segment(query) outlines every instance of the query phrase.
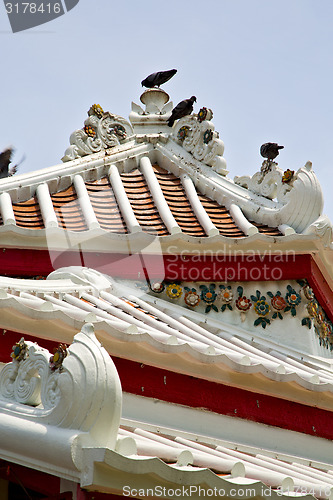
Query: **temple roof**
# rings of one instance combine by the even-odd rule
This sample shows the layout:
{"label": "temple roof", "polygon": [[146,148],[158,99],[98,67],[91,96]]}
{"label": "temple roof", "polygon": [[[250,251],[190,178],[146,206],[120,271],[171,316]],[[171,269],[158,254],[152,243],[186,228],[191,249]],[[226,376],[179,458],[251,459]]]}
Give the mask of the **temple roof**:
{"label": "temple roof", "polygon": [[[332,225],[322,213],[323,196],[310,162],[296,171],[282,170],[275,162],[266,160],[255,175],[228,178],[223,143],[212,122],[213,112],[206,108],[178,120],[172,128],[166,124],[173,106],[164,90],[150,89],[141,94],[142,107],[133,103],[129,122],[93,104],[82,128],[72,133],[62,164],[0,181],[0,233],[4,272],[17,278],[0,277],[0,325],[5,341],[18,334],[71,345],[58,347],[58,358],[64,356],[59,366],[47,350],[23,339],[14,346],[12,363],[0,366],[0,412],[1,458],[77,481],[86,489],[118,493],[126,480],[136,488],[138,479],[147,486],[197,484],[230,492],[235,487],[240,497],[279,497],[281,488],[286,495],[330,497],[332,481],[331,426],[327,426],[333,406],[332,333]],[[20,279],[38,268],[37,258],[56,272],[31,279]],[[269,277],[261,273],[271,254],[285,257],[291,249],[293,258],[269,262]],[[255,260],[249,259],[242,272],[232,274],[244,255],[251,257],[254,252]],[[59,263],[85,263],[90,260],[96,269],[76,266],[61,268]],[[205,260],[195,260],[208,250],[208,278],[205,274]],[[177,257],[166,272],[165,256]],[[187,265],[185,279],[179,271],[181,262]],[[258,277],[246,274],[255,267],[259,270]],[[173,263],[177,269],[176,277],[171,279]],[[228,260],[216,260],[219,251]],[[46,380],[36,384],[35,374]],[[255,489],[244,495],[245,485]],[[241,249],[239,260],[231,253]],[[192,280],[189,270],[199,271]]]}
{"label": "temple roof", "polygon": [[66,151],[63,164],[0,181],[0,233],[5,246],[14,238],[17,245],[35,247],[66,246],[67,236],[63,233],[70,234],[71,244],[75,246],[90,239],[91,250],[104,249],[100,242],[107,238],[122,245],[124,240],[147,241],[153,236],[162,240],[198,243],[204,239],[215,245],[226,240],[233,244],[243,240],[275,242],[291,237],[290,242],[320,238],[326,245],[332,241],[331,223],[322,214],[323,202],[321,188],[309,162],[296,172],[284,171],[272,161],[253,176],[229,178],[223,153],[224,145],[211,120],[213,111],[202,107],[198,113],[182,118],[171,128],[166,125],[172,106],[166,93],[159,89],[149,89],[140,97],[146,108],[133,104],[129,122],[120,117],[104,111],[97,105],[92,106],[82,129],[73,132],[70,139],[71,145]]}

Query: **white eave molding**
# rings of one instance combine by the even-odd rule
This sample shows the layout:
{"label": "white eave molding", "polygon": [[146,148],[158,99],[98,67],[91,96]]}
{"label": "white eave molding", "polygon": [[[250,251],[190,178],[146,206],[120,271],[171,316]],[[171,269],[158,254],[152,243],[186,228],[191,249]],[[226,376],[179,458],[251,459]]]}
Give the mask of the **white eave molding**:
{"label": "white eave molding", "polygon": [[[16,330],[45,339],[47,332],[56,328],[58,341],[70,343],[74,332],[87,322],[93,322],[99,338],[110,354],[149,364],[158,363],[162,352],[164,368],[205,378],[221,383],[231,382],[246,389],[256,386],[258,374],[262,377],[261,390],[264,384],[268,391],[280,397],[281,393],[293,400],[307,404],[318,405],[318,398],[322,397],[319,406],[330,410],[333,406],[333,378],[331,358],[328,350],[320,346],[314,332],[296,324],[297,318],[289,327],[297,329],[299,340],[296,344],[280,343],[277,333],[265,337],[260,331],[226,323],[225,318],[212,317],[183,307],[115,282],[110,278],[94,270],[74,266],[54,271],[46,281],[6,279],[0,279],[0,306],[3,328]],[[310,343],[305,348],[302,340],[308,331]],[[265,348],[255,347],[254,338],[258,346]]]}

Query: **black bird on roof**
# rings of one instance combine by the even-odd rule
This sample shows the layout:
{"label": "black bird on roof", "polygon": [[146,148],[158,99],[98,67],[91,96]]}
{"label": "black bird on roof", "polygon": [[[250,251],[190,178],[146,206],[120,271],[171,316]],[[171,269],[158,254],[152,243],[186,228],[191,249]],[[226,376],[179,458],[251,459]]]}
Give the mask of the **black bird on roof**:
{"label": "black bird on roof", "polygon": [[279,150],[284,148],[284,146],[281,146],[276,143],[270,143],[270,142],[262,145],[260,149],[260,153],[263,157],[268,159],[269,160],[274,160],[279,154]]}
{"label": "black bird on roof", "polygon": [[12,166],[14,167],[9,168],[9,164],[11,163],[11,157],[13,152],[13,148],[6,148],[0,155],[0,179],[8,177],[13,175],[16,173],[18,165]]}
{"label": "black bird on roof", "polygon": [[155,87],[155,86],[159,87],[163,84],[170,80],[176,73],[178,71],[175,69],[171,69],[173,70],[162,71],[154,73],[145,78],[141,83],[142,86],[149,88]]}
{"label": "black bird on roof", "polygon": [[196,102],[196,98],[197,97],[193,96],[189,99],[186,99],[177,104],[177,106],[173,109],[170,117],[168,120],[168,124],[171,128],[176,120],[191,114],[193,110],[193,103]]}

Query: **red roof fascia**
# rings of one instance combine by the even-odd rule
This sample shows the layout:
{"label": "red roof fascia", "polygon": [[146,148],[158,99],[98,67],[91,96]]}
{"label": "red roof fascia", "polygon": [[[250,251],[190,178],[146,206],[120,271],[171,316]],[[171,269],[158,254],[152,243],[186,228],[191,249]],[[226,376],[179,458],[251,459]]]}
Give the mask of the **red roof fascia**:
{"label": "red roof fascia", "polygon": [[218,256],[193,255],[144,255],[136,253],[131,255],[88,252],[3,248],[0,252],[0,274],[7,276],[23,276],[46,275],[56,269],[73,265],[90,267],[115,277],[122,277],[128,279],[138,279],[138,269],[145,267],[151,279],[163,279],[180,281],[184,280],[193,281],[207,281],[211,280],[220,281],[270,281],[290,279],[297,279],[307,277],[312,270],[311,263],[312,258],[310,254],[298,255],[239,255],[231,256],[227,254]]}

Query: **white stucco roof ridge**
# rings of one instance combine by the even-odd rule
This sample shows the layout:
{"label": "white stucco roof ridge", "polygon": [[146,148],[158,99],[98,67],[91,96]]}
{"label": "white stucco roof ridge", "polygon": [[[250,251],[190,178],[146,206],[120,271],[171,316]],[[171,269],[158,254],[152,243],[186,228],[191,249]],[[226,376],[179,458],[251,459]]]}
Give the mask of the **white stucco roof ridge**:
{"label": "white stucco roof ridge", "polygon": [[[143,476],[149,474],[149,479],[144,482],[148,485],[140,489],[137,483],[128,488],[139,492],[149,488],[153,489],[156,483],[167,481],[170,487],[165,489],[164,498],[175,498],[167,491],[182,491],[179,487],[188,492],[192,486],[191,498],[200,499],[207,488],[207,495],[212,496],[212,492],[222,492],[227,496],[240,496],[244,498],[262,497],[271,498],[288,498],[296,496],[300,498],[325,498],[325,488],[329,495],[331,491],[330,474],[321,477],[327,480],[320,486],[318,478],[306,478],[307,471],[312,472],[310,466],[303,474],[300,466],[292,475],[282,462],[280,468],[284,472],[278,472],[271,469],[278,469],[280,464],[273,466],[269,469],[248,463],[229,458],[230,474],[216,474],[207,467],[213,467],[222,462],[227,463],[229,459],[223,459],[214,456],[213,452],[207,456],[196,451],[196,458],[198,462],[208,463],[206,467],[179,465],[172,463],[167,463],[160,459],[153,456],[132,455],[128,457],[120,455],[110,450],[96,450],[87,448],[86,453],[90,455],[89,461],[94,461],[97,469],[99,463],[109,467],[98,471],[111,476],[114,484],[114,476],[116,471],[122,471],[122,479],[125,472],[128,485],[132,485],[128,473]],[[81,483],[82,487],[89,486],[92,479],[87,473],[86,482]],[[294,489],[300,488],[303,487],[302,493],[293,493]],[[164,490],[157,488],[156,492]],[[312,471],[314,476],[316,471]]]}
{"label": "white stucco roof ridge", "polygon": [[[116,165],[119,170],[128,172],[139,166],[140,160],[145,157],[178,176],[188,176],[199,191],[223,205],[231,211],[236,223],[251,235],[255,233],[255,227],[249,229],[241,217],[273,227],[278,227],[284,236],[295,232],[302,233],[322,216],[323,200],[321,188],[309,162],[301,168],[286,183],[283,179],[283,171],[276,166],[264,174],[260,172],[252,177],[235,179],[237,183],[226,177],[226,167],[223,155],[224,146],[211,121],[212,111],[202,107],[199,112],[180,119],[173,128],[168,127],[167,122],[173,103],[164,104],[167,96],[164,91],[157,89],[150,89],[141,96],[141,100],[146,104],[146,110],[134,104],[130,117],[132,125],[124,119],[109,112],[93,111],[94,105],[90,110],[84,128],[74,132],[71,137],[71,145],[65,158],[73,160],[66,163],[35,172],[11,177],[0,181],[0,192],[8,192],[13,202],[25,201],[36,194],[38,185],[46,183],[51,193],[58,192],[72,184],[75,177],[80,176],[84,179],[95,180],[106,174],[111,164]],[[41,209],[47,202],[40,196]],[[207,227],[211,235],[215,234],[212,227]],[[325,223],[331,231],[330,222],[325,219]],[[323,232],[323,219],[321,219],[320,231]],[[7,210],[7,222],[12,222]],[[5,200],[0,206],[5,208]],[[319,231],[316,225],[313,232]],[[238,207],[238,211],[231,208]]]}
{"label": "white stucco roof ridge", "polygon": [[[85,324],[67,349],[63,346],[58,348],[58,357],[52,356],[49,351],[32,342],[26,342],[16,345],[18,351],[13,352],[13,360],[3,366],[0,372],[0,412],[1,458],[42,470],[52,471],[68,478],[76,477],[81,465],[80,450],[83,444],[103,445],[107,447],[115,447],[121,414],[122,394],[119,377],[111,359],[96,339],[92,324]],[[38,373],[40,383],[36,384],[35,373]],[[16,384],[8,384],[9,380],[16,380]],[[29,370],[32,365],[35,369]]]}
{"label": "white stucco roof ridge", "polygon": [[[68,343],[71,339],[70,333],[87,322],[93,322],[100,339],[111,354],[154,365],[160,363],[158,353],[164,353],[164,367],[185,373],[196,374],[198,361],[202,367],[200,376],[206,377],[204,367],[210,370],[214,367],[214,373],[210,372],[209,377],[218,380],[225,370],[245,374],[261,375],[268,380],[286,383],[296,383],[301,387],[316,393],[333,394],[333,375],[329,362],[315,357],[303,356],[303,361],[296,361],[293,351],[280,347],[277,342],[269,348],[263,343],[264,348],[251,346],[251,339],[246,341],[247,333],[237,326],[233,328],[221,321],[211,320],[198,313],[188,312],[182,308],[160,301],[159,305],[151,306],[144,294],[141,299],[130,295],[131,290],[113,283],[98,272],[84,268],[65,268],[54,272],[46,282],[32,281],[23,287],[20,279],[16,288],[14,279],[5,279],[0,292],[0,304],[3,327],[43,337],[49,338],[51,325],[57,328],[57,338]],[[66,275],[74,281],[71,289],[67,280],[61,279]],[[122,298],[127,289],[125,296],[141,309],[135,307]],[[64,286],[63,292],[58,292],[57,276],[61,287]],[[89,282],[91,286],[82,286]]]}

